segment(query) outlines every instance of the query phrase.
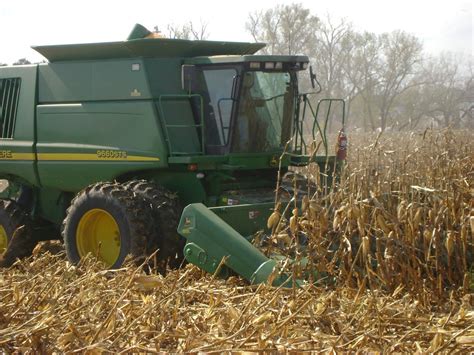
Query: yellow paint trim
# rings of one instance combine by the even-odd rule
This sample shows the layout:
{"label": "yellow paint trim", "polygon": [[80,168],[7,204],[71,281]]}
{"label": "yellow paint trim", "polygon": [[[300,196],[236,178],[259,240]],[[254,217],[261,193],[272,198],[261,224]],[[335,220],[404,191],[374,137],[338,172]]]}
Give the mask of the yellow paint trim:
{"label": "yellow paint trim", "polygon": [[35,160],[35,154],[33,153],[17,153],[9,151],[8,152],[7,154],[0,154],[0,161],[4,161],[21,160]]}
{"label": "yellow paint trim", "polygon": [[156,157],[137,156],[129,155],[125,157],[100,157],[95,153],[37,153],[38,160],[59,161],[160,161],[160,158]]}
{"label": "yellow paint trim", "polygon": [[[140,162],[153,161],[157,162],[161,159],[157,157],[138,156],[132,155],[128,155],[124,157],[100,157],[95,153],[37,153],[37,160],[48,161],[135,161]],[[6,153],[0,155],[0,161],[11,161],[24,160],[31,161],[35,160],[35,153],[17,153],[9,151],[6,151]]]}

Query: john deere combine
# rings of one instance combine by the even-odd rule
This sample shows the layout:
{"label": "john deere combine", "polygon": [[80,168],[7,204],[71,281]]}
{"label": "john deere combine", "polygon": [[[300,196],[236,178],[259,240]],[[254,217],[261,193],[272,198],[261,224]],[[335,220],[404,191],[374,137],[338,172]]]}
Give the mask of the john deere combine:
{"label": "john deere combine", "polygon": [[[266,229],[266,222],[274,207],[275,188],[278,170],[283,174],[292,166],[305,166],[312,160],[330,175],[338,159],[327,154],[326,126],[332,106],[344,102],[326,99],[325,123],[320,125],[306,94],[298,92],[298,73],[308,68],[307,56],[274,56],[254,55],[264,44],[182,40],[158,38],[138,24],[127,40],[120,42],[32,47],[50,61],[46,64],[0,68],[0,178],[8,181],[0,206],[0,250],[4,251],[2,265],[9,265],[19,256],[28,255],[39,239],[59,237],[63,239],[68,259],[75,264],[90,252],[111,268],[120,267],[128,253],[139,259],[158,250],[158,259],[175,265],[183,258],[209,272],[215,272],[219,265],[234,271],[252,282],[262,282],[272,271],[275,261],[264,256],[250,241],[255,232]],[[308,156],[303,128],[304,116],[311,116],[312,135],[324,142],[325,156]]]}

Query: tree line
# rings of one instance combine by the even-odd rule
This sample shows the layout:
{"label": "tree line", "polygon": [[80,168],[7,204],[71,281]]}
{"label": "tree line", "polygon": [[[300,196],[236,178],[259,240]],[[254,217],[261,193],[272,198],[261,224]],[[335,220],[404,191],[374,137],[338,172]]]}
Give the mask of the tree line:
{"label": "tree line", "polygon": [[262,51],[267,54],[308,54],[322,88],[321,97],[338,97],[346,100],[346,114],[349,118],[349,125],[365,131],[386,130],[413,130],[432,126],[437,127],[474,128],[474,67],[473,58],[449,53],[430,55],[424,53],[422,42],[416,36],[400,30],[380,34],[355,30],[349,21],[343,20],[335,21],[329,17],[320,18],[299,4],[277,6],[250,14],[246,23],[246,28],[256,41],[269,43]]}
{"label": "tree line", "polygon": [[[261,54],[286,55],[304,54],[308,56],[321,87],[320,95],[311,97],[315,100],[322,98],[341,98],[346,101],[345,112],[350,128],[366,131],[411,130],[433,127],[474,128],[474,57],[446,52],[436,55],[424,53],[422,41],[414,35],[400,30],[381,34],[355,30],[350,22],[344,19],[336,21],[329,16],[319,17],[299,3],[281,5],[249,14],[245,27],[255,41],[267,43]],[[207,39],[209,35],[205,22],[197,26],[190,22],[183,25],[168,25],[166,36],[170,38],[195,39]],[[308,74],[300,78],[301,91],[311,91]],[[337,115],[339,111],[333,110],[331,115]]]}

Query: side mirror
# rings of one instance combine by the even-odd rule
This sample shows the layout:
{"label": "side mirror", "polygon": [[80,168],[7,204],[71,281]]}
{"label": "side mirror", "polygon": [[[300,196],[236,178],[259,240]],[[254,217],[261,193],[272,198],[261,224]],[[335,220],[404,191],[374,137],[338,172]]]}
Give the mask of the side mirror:
{"label": "side mirror", "polygon": [[312,66],[309,67],[310,73],[310,77],[312,88],[315,89],[315,86],[316,76],[313,72]]}
{"label": "side mirror", "polygon": [[315,89],[317,83],[318,89],[315,93],[317,94],[321,92],[322,90],[322,88],[320,84],[317,79],[316,75],[313,71],[312,66],[309,67],[310,72],[310,76],[311,84],[312,88]]}

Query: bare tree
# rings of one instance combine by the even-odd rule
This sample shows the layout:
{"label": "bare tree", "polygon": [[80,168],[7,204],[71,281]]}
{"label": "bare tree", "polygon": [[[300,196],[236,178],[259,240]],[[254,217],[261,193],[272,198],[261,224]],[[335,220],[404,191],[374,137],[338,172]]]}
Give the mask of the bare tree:
{"label": "bare tree", "polygon": [[[323,95],[327,97],[345,98],[348,104],[346,107],[346,114],[357,91],[356,86],[346,79],[344,73],[344,67],[351,53],[352,44],[350,39],[352,32],[352,25],[343,19],[335,23],[328,15],[320,24],[316,36],[314,44],[308,48],[310,57],[311,57],[318,75],[318,79],[321,85]],[[329,131],[332,131],[332,126],[337,116],[333,116],[329,123]],[[334,109],[333,113],[340,116],[340,111]]]}
{"label": "bare tree", "polygon": [[427,89],[427,93],[432,99],[427,115],[441,126],[451,126],[459,129],[463,123],[471,126],[472,108],[474,101],[474,87],[473,64],[472,58],[466,60],[450,53],[443,53],[438,57],[431,59],[427,65],[427,74],[430,84]]}
{"label": "bare tree", "polygon": [[341,80],[344,69],[344,63],[348,54],[348,38],[351,33],[351,26],[344,19],[335,24],[328,15],[324,22],[322,22],[316,34],[316,40],[314,48],[310,54],[314,59],[315,64],[318,71],[319,79],[325,91],[329,96],[336,95],[340,95],[344,90],[344,86]]}
{"label": "bare tree", "polygon": [[249,14],[249,18],[246,24],[246,28],[250,33],[256,42],[264,42],[268,45],[260,51],[266,54],[275,54],[279,51],[280,45],[278,35],[280,24],[280,19],[276,9],[268,9],[270,10],[256,12],[252,14]]}
{"label": "bare tree", "polygon": [[31,62],[25,58],[22,58],[13,63],[13,65],[26,65],[31,64]]}
{"label": "bare tree", "polygon": [[301,4],[293,4],[289,5],[279,5],[274,8],[250,14],[246,24],[246,28],[257,42],[265,42],[269,45],[261,51],[267,54],[286,54],[291,55],[296,54],[300,54],[307,51],[309,46],[313,44],[315,40],[315,35],[319,25],[319,19],[311,14],[308,9],[303,8]]}
{"label": "bare tree", "polygon": [[208,23],[206,22],[201,21],[199,27],[197,27],[191,22],[189,22],[190,28],[190,30],[192,34],[194,39],[199,40],[205,40],[209,37],[207,30]]}
{"label": "bare tree", "polygon": [[178,39],[199,40],[203,40],[207,39],[209,35],[207,29],[208,24],[201,21],[199,26],[197,26],[190,21],[188,23],[180,25],[172,24],[168,24],[167,27],[168,34],[168,38]]}
{"label": "bare tree", "polygon": [[380,80],[379,85],[379,97],[378,104],[380,119],[380,126],[383,132],[387,127],[388,121],[390,117],[390,113],[395,101],[400,95],[411,87],[422,84],[417,79],[416,72],[421,64],[422,60],[422,45],[419,39],[414,36],[402,31],[395,31],[388,34],[382,34],[380,38],[382,46],[382,57],[383,63],[378,67]]}
{"label": "bare tree", "polygon": [[421,67],[421,44],[417,38],[400,31],[378,35],[366,32],[361,34],[353,33],[352,40],[351,56],[345,62],[345,74],[354,87],[354,99],[357,95],[361,101],[359,103],[364,129],[370,128],[372,130],[378,129],[385,130],[390,122],[394,125],[395,121],[391,115],[394,111],[394,106],[403,93],[411,88],[422,84],[418,72]]}
{"label": "bare tree", "polygon": [[365,131],[369,129],[373,131],[377,128],[376,117],[376,113],[374,109],[374,100],[379,82],[378,76],[380,61],[380,52],[381,44],[379,39],[375,34],[367,32],[361,33],[352,32],[350,39],[350,51],[351,55],[347,57],[344,63],[344,75],[354,88],[355,93],[353,99],[356,100],[355,105],[358,109],[361,118],[360,123]]}
{"label": "bare tree", "polygon": [[446,55],[428,60],[423,54],[422,42],[416,37],[401,30],[380,34],[355,31],[346,20],[335,21],[328,16],[321,20],[300,4],[291,4],[251,13],[245,27],[257,42],[266,42],[268,46],[261,51],[267,54],[307,54],[315,68],[323,90],[321,94],[327,97],[338,97],[347,99],[346,113],[351,113],[350,123],[365,130],[414,129],[427,126],[434,122],[441,126],[465,127],[474,126],[474,64],[472,56],[460,70],[461,59]]}

